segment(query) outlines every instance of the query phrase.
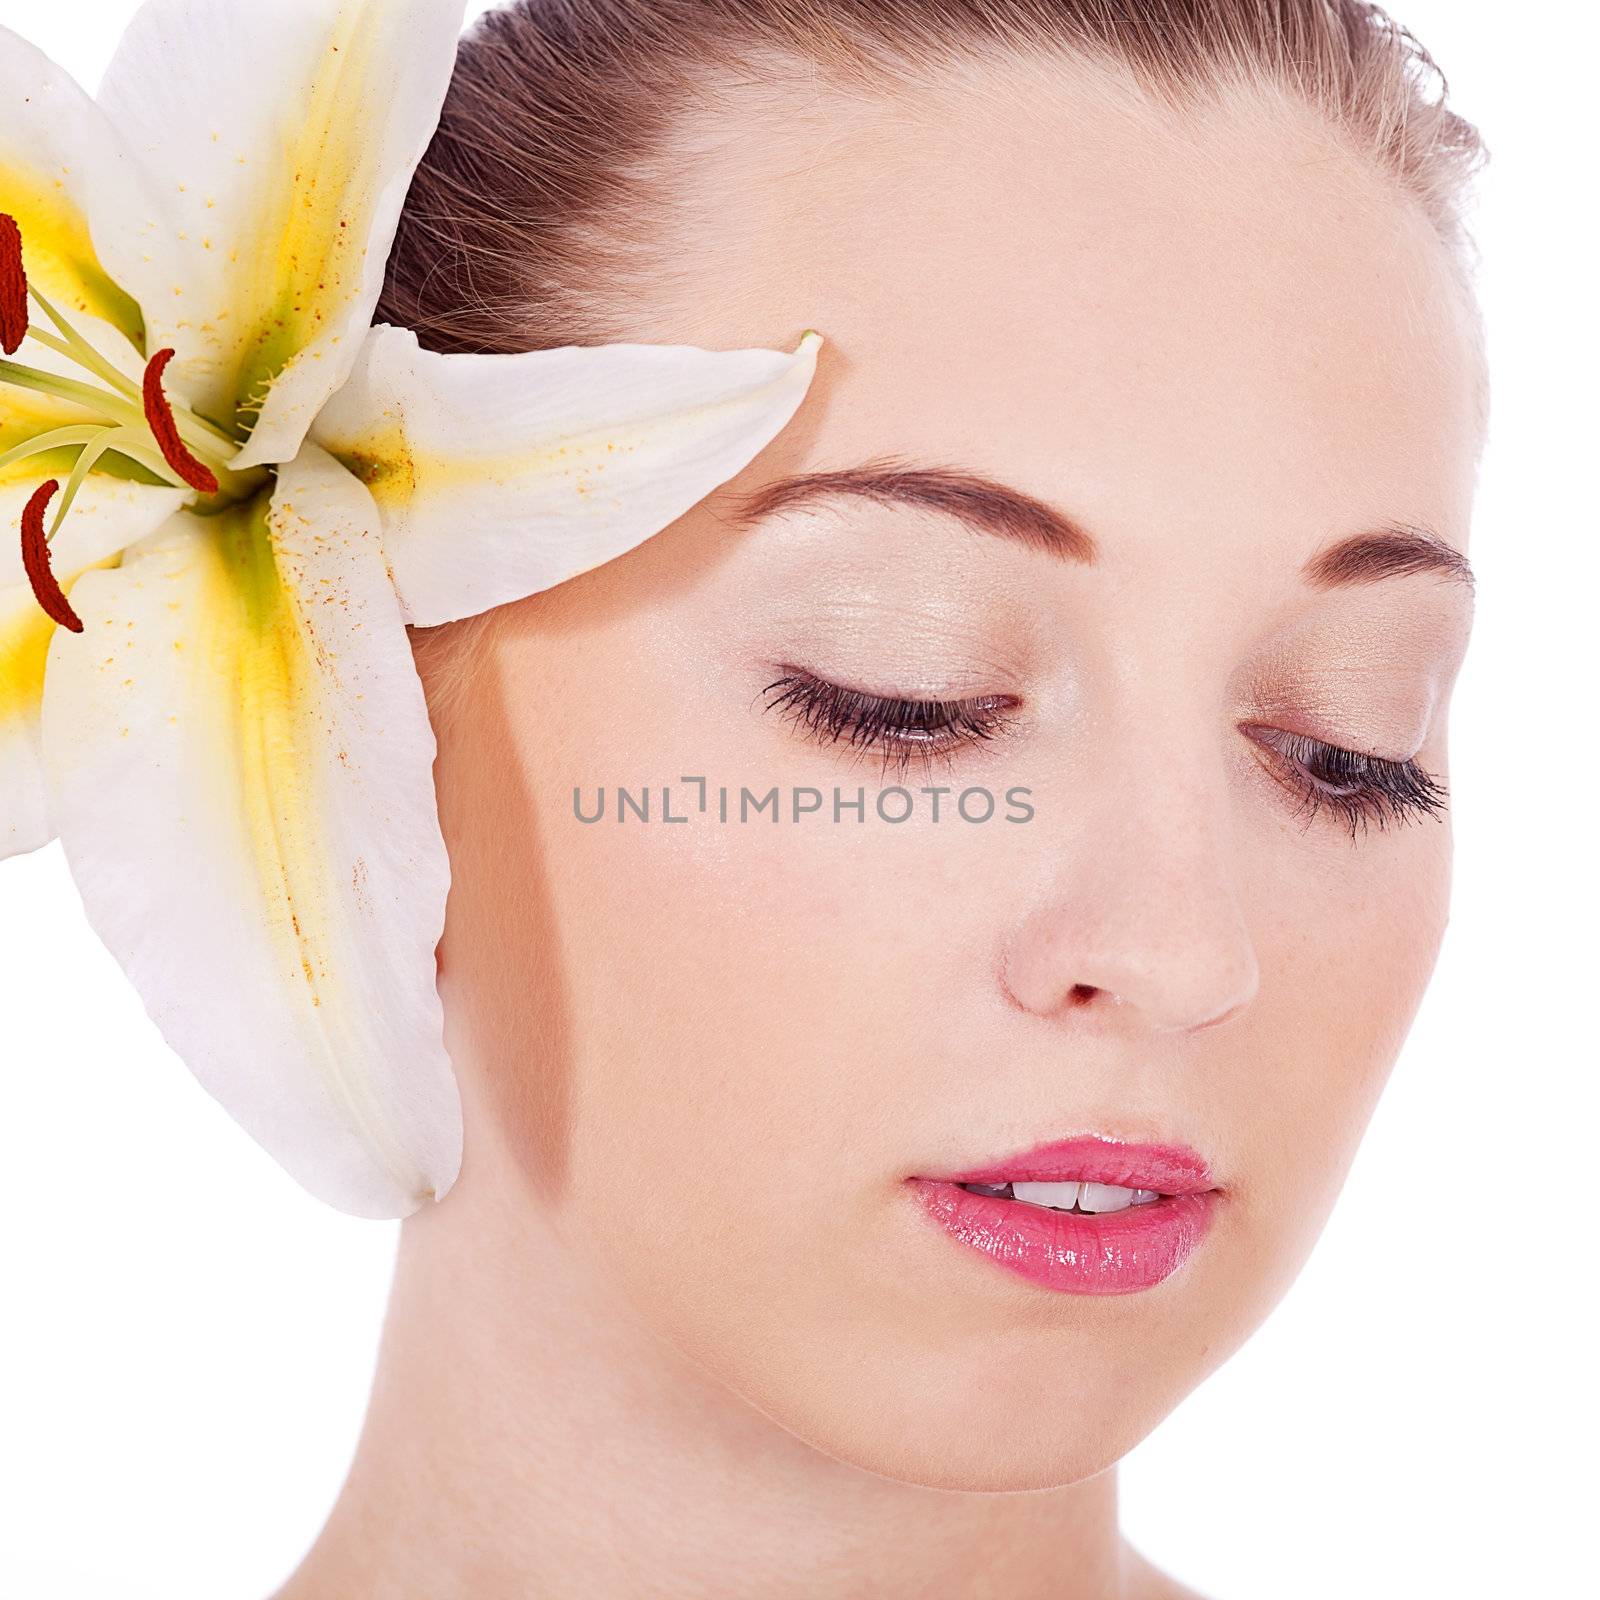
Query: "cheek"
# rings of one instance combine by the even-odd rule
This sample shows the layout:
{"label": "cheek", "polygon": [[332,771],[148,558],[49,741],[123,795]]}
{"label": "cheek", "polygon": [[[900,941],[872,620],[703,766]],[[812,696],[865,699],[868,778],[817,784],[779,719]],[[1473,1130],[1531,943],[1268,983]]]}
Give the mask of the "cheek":
{"label": "cheek", "polygon": [[1360,862],[1325,887],[1311,883],[1300,898],[1298,926],[1284,927],[1267,941],[1268,952],[1279,952],[1284,976],[1273,988],[1292,999],[1299,1013],[1302,1047],[1294,1055],[1321,1083],[1306,1082],[1301,1088],[1330,1111],[1348,1105],[1351,1114],[1333,1119],[1336,1131],[1355,1121],[1358,1134],[1405,1038],[1434,966],[1448,914],[1450,851],[1449,823],[1415,823],[1405,839],[1372,840]]}
{"label": "cheek", "polygon": [[1240,1051],[1225,1068],[1240,1139],[1240,1166],[1249,1178],[1240,1197],[1241,1222],[1252,1232],[1255,1283],[1241,1292],[1269,1307],[1297,1272],[1324,1226],[1424,993],[1447,921],[1451,849],[1448,823],[1425,822],[1327,859],[1327,872],[1297,870],[1278,880],[1256,915],[1262,964],[1261,989]]}
{"label": "cheek", "polygon": [[[796,1254],[818,1230],[803,1198],[822,1188],[848,1205],[870,1190],[878,1200],[910,1170],[904,1132],[908,1104],[916,1104],[920,1041],[957,928],[925,901],[937,891],[894,870],[907,845],[826,821],[634,823],[589,826],[562,849],[553,892],[563,930],[567,990],[584,1064],[584,1114],[574,1131],[580,1170],[646,1174],[653,1191],[695,1200],[693,1219],[654,1238],[651,1247],[704,1251],[708,1226],[762,1233],[761,1254],[792,1276],[801,1265]],[[685,807],[685,792],[674,784],[675,810]]]}
{"label": "cheek", "polygon": [[713,817],[683,825],[606,822],[576,829],[551,818],[553,899],[561,925],[576,1086],[566,1207],[646,1322],[753,1403],[804,1435],[839,1442],[842,1417],[859,1408],[863,1371],[877,1362],[905,1364],[927,1306],[898,1269],[909,1246],[913,1263],[943,1259],[902,1205],[921,1151],[911,1130],[948,1123],[948,1100],[930,1068],[949,1052],[937,1018],[953,997],[970,1015],[988,956],[981,904],[963,903],[953,888],[1004,839],[989,826],[914,836],[910,829],[825,820],[720,822]]}
{"label": "cheek", "polygon": [[[831,817],[832,792],[889,783],[870,759],[853,768],[800,753],[754,724],[743,699],[700,686],[685,669],[648,674],[615,691],[604,673],[576,673],[567,652],[568,687],[554,699],[583,708],[570,731],[522,722],[514,730],[529,785],[526,803],[539,847],[538,891],[564,1025],[571,1175],[585,1197],[620,1223],[617,1174],[666,1201],[648,1255],[678,1275],[704,1267],[711,1230],[723,1241],[743,1232],[748,1270],[764,1259],[799,1290],[804,1243],[820,1231],[800,1199],[823,1185],[844,1205],[882,1203],[911,1169],[904,1128],[918,1104],[930,1015],[960,964],[986,958],[978,908],[964,907],[960,888],[1005,825],[884,824],[872,815]],[[796,820],[788,809],[797,788],[822,789],[826,810]],[[760,798],[776,787],[784,815],[741,809],[741,788]],[[539,662],[534,675],[549,683],[555,662]],[[638,803],[618,810],[620,786]],[[617,1237],[645,1248],[632,1227]],[[683,775],[703,774],[703,791]]]}
{"label": "cheek", "polygon": [[[860,1205],[865,1163],[847,1141],[891,1120],[898,1100],[882,1040],[896,1029],[890,1007],[917,1007],[918,953],[902,940],[904,903],[871,887],[887,873],[882,842],[825,824],[738,818],[741,782],[759,796],[790,775],[752,768],[748,725],[691,712],[653,679],[628,697],[603,688],[614,674],[577,671],[572,650],[563,661],[540,661],[527,677],[564,683],[546,712],[507,719],[523,787],[499,847],[499,869],[480,872],[483,906],[472,958],[487,944],[500,950],[500,980],[474,998],[477,1011],[502,1015],[486,1059],[507,1141],[532,1184],[607,1256],[618,1278],[658,1326],[678,1324],[681,1343],[696,1343],[707,1318],[753,1316],[743,1334],[723,1328],[720,1344],[763,1349],[762,1315],[829,1288],[810,1196],[821,1187]],[[619,785],[649,812],[618,820]],[[706,774],[707,813],[682,774]],[[720,822],[718,788],[729,786],[730,821]],[[582,708],[570,729],[560,725],[561,706]],[[671,788],[671,816],[663,816],[662,788]]]}

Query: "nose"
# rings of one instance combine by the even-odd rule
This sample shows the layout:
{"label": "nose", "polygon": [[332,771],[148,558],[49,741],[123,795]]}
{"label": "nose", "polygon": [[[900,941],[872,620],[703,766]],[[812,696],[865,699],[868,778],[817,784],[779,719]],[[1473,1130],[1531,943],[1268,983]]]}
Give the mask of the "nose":
{"label": "nose", "polygon": [[1077,827],[1061,842],[1042,889],[1020,915],[1000,956],[1000,985],[1017,1007],[1042,1017],[1101,1012],[1131,1021],[1130,1011],[1156,1032],[1195,1032],[1224,1024],[1246,1010],[1259,989],[1260,967],[1221,829],[1158,804],[1140,809],[1123,806],[1093,827]]}

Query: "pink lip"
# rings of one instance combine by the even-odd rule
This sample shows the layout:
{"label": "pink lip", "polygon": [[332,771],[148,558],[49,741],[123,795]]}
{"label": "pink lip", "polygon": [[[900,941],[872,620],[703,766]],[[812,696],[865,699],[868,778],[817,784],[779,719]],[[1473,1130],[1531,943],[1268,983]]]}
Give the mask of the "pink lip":
{"label": "pink lip", "polygon": [[1189,1147],[1160,1144],[1133,1144],[1094,1135],[1045,1143],[981,1167],[954,1173],[922,1174],[948,1182],[998,1184],[1011,1181],[1059,1182],[1078,1180],[1132,1188],[1142,1188],[1172,1195],[1198,1193],[1214,1187],[1206,1160]]}
{"label": "pink lip", "polygon": [[[1219,1196],[1203,1157],[1183,1146],[1124,1143],[1094,1136],[1049,1143],[970,1171],[908,1179],[929,1215],[956,1239],[1031,1282],[1053,1290],[1082,1294],[1122,1294],[1149,1288],[1171,1276],[1203,1239]],[[1096,1216],[1058,1212],[1000,1197],[980,1195],[958,1187],[961,1183],[1061,1182],[1076,1180],[1159,1191],[1163,1199]]]}

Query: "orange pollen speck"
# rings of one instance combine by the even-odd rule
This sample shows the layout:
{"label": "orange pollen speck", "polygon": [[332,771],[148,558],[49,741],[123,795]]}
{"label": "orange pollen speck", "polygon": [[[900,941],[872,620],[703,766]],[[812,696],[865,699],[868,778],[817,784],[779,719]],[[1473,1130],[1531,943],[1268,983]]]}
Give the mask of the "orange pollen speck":
{"label": "orange pollen speck", "polygon": [[28,285],[23,261],[21,231],[15,219],[8,214],[0,213],[0,348],[8,355],[14,353],[23,341],[28,328]]}
{"label": "orange pollen speck", "polygon": [[45,513],[60,484],[53,479],[42,484],[29,499],[22,516],[22,552],[25,571],[35,596],[44,612],[59,625],[75,633],[81,633],[85,626],[68,601],[52,572],[44,526]]}
{"label": "orange pollen speck", "polygon": [[143,385],[144,409],[149,426],[165,460],[183,481],[203,494],[216,494],[219,486],[216,476],[205,464],[194,457],[180,438],[175,418],[162,386],[162,373],[176,352],[171,347],[157,352],[150,360],[144,374]]}

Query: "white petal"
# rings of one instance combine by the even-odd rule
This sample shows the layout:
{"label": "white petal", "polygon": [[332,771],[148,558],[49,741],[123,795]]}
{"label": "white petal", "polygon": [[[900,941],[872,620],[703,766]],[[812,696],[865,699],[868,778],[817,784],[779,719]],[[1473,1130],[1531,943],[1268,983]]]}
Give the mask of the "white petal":
{"label": "white petal", "polygon": [[27,41],[0,27],[0,211],[14,216],[21,230],[28,278],[62,310],[97,317],[115,325],[127,337],[138,338],[140,309],[112,279],[91,238],[92,196],[114,197],[120,225],[137,229],[150,200],[143,176],[124,158],[105,115],[72,79]]}
{"label": "white petal", "polygon": [[550,587],[626,552],[671,523],[745,466],[790,420],[811,384],[822,336],[809,329],[793,353],[756,347],[722,352],[690,346],[623,343],[564,347],[517,354],[437,354],[422,349],[411,331],[381,325],[370,333],[349,383],[327,404],[313,435],[368,482],[384,516],[385,542],[408,621],[428,626],[470,615]]}
{"label": "white petal", "polygon": [[[55,836],[39,752],[39,713],[48,649],[57,627],[41,609],[24,575],[19,532],[0,541],[0,858],[35,850]],[[114,559],[121,548],[142,539],[172,516],[189,492],[152,487],[90,474],[51,545],[51,566],[57,582],[71,596],[76,578],[89,567]],[[34,485],[13,482],[0,485],[0,529],[19,530],[22,507]]]}
{"label": "white petal", "polygon": [[375,507],[361,484],[312,445],[282,472],[269,515],[263,499],[210,519],[183,513],[109,570],[86,573],[73,593],[87,633],[58,635],[50,650],[43,705],[43,745],[64,849],[94,928],[126,970],[170,1043],[227,1110],[310,1191],[358,1216],[397,1217],[449,1189],[460,1161],[460,1109],[443,1037],[435,964],[449,875],[432,786],[433,735],[381,547]]}
{"label": "white petal", "polygon": [[346,377],[381,290],[385,265],[410,177],[433,132],[452,69],[465,4],[455,0],[148,0],[131,23],[101,84],[99,99],[121,136],[163,184],[159,198],[176,219],[168,237],[115,252],[114,271],[139,296],[150,331],[147,349],[173,346],[175,385],[201,413],[228,425],[236,404],[269,394],[240,467],[292,458],[315,411]]}

